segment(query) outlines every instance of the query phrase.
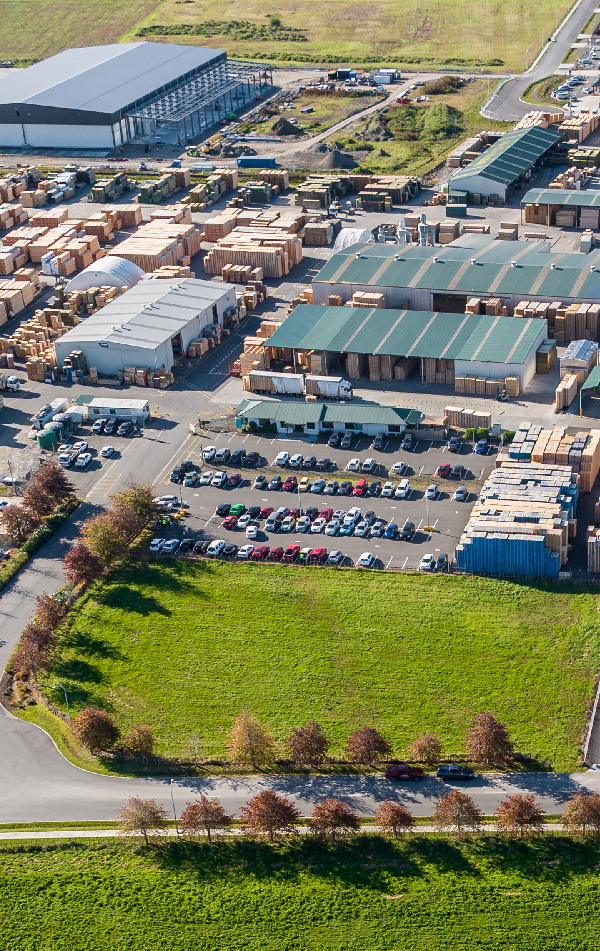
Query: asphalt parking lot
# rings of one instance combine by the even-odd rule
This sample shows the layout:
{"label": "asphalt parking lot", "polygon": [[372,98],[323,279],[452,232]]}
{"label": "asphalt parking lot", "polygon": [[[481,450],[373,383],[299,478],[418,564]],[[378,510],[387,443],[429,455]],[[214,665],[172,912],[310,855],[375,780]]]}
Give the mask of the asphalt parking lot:
{"label": "asphalt parking lot", "polygon": [[[259,532],[251,544],[287,547],[292,544],[313,548],[320,546],[343,552],[345,566],[352,566],[364,551],[372,551],[378,568],[415,569],[425,553],[436,556],[445,551],[453,561],[453,553],[484,479],[494,466],[496,449],[485,456],[474,454],[471,446],[463,445],[459,454],[449,453],[444,444],[420,439],[412,452],[399,450],[400,440],[390,440],[379,453],[371,450],[372,439],[361,437],[348,452],[328,447],[324,441],[316,442],[249,435],[236,432],[197,437],[172,463],[190,459],[199,469],[241,473],[242,481],[236,488],[217,488],[209,485],[190,488],[170,482],[170,468],[157,483],[157,496],[178,495],[188,506],[186,518],[160,528],[156,535],[166,538],[223,539],[240,547],[248,542],[242,529],[223,530],[223,519],[214,513],[220,502],[243,503],[247,508],[252,505],[305,509],[309,506],[347,511],[356,504],[364,513],[370,510],[387,524],[394,521],[400,528],[407,519],[415,523],[416,531],[411,541],[392,539],[316,534],[265,532],[265,519],[255,521]],[[327,472],[295,470],[299,480],[305,474],[313,481],[320,476],[340,481],[360,478],[361,473],[348,473],[346,467],[351,458],[375,458],[378,469],[366,478],[386,482],[389,467],[402,460],[408,467],[403,476],[411,481],[411,493],[406,499],[384,498],[377,496],[359,498],[346,496],[253,489],[254,478],[262,471],[268,478],[277,473],[283,476],[292,470],[274,467],[274,459],[280,451],[330,458],[332,465]],[[202,462],[202,452],[209,446],[260,452],[261,464],[255,468]],[[464,465],[465,473],[461,482],[434,476],[438,465],[447,462]],[[470,492],[465,502],[453,501],[452,494],[460,483]],[[435,480],[441,491],[434,501],[426,501],[425,490]],[[399,482],[401,476],[390,476],[390,481]]]}

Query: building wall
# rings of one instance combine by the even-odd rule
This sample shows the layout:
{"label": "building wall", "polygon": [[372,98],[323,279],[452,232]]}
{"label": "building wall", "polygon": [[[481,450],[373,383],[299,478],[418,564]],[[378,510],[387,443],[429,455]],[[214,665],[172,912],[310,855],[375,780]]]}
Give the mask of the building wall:
{"label": "building wall", "polygon": [[86,357],[89,367],[95,367],[99,373],[109,376],[116,376],[118,370],[122,370],[126,366],[134,366],[142,368],[160,369],[161,368],[170,369],[173,364],[173,353],[170,340],[157,345],[155,349],[134,347],[123,344],[108,342],[107,346],[101,345],[96,341],[78,341],[72,337],[68,342],[60,337],[55,343],[55,350],[59,367],[61,367],[65,358],[75,349],[81,349]]}
{"label": "building wall", "polygon": [[34,147],[65,147],[88,148],[113,148],[113,137],[110,125],[74,125],[26,124],[22,126],[14,126],[6,125],[0,126],[0,144],[11,144],[4,139],[6,135],[14,134],[14,130],[21,130],[21,136],[24,136],[25,144]]}
{"label": "building wall", "polygon": [[481,175],[475,175],[454,181],[450,178],[449,185],[449,191],[461,191],[474,193],[478,193],[488,196],[492,194],[500,195],[505,200],[506,194],[507,186],[487,178]]}

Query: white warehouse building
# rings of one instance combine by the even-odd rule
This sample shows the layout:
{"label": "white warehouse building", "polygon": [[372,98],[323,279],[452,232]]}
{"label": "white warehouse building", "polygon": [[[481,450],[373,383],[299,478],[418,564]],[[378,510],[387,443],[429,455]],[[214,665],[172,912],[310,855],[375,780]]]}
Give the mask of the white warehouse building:
{"label": "white warehouse building", "polygon": [[62,368],[65,359],[74,350],[82,350],[89,366],[97,369],[100,374],[114,376],[127,366],[168,370],[174,365],[175,355],[186,352],[192,340],[202,336],[203,329],[223,323],[225,313],[236,309],[235,286],[190,278],[156,279],[149,276],[74,327],[54,342],[58,366]]}

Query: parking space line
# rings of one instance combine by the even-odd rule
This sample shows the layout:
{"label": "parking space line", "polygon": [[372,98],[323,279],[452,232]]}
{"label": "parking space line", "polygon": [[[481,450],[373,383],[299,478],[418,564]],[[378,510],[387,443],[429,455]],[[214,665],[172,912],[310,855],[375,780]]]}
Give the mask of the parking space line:
{"label": "parking space line", "polygon": [[417,440],[417,443],[415,444],[414,451],[416,452],[418,445],[419,447],[420,441],[421,440]]}
{"label": "parking space line", "polygon": [[406,556],[405,560],[402,566],[403,571],[404,570],[408,561],[409,556]]}
{"label": "parking space line", "polygon": [[386,569],[384,570],[388,570],[393,560],[393,557],[395,556],[392,555],[389,560],[389,561],[386,566]]}
{"label": "parking space line", "polygon": [[421,518],[416,529],[416,531],[415,533],[419,531],[423,522],[423,518]]}
{"label": "parking space line", "polygon": [[420,470],[419,473],[419,478],[423,472],[424,468],[426,467],[423,465]]}

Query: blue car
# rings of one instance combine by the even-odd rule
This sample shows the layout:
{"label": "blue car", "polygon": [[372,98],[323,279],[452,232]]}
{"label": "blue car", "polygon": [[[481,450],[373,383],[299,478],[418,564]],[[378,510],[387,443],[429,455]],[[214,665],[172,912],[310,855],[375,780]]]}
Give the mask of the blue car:
{"label": "blue car", "polygon": [[475,449],[475,453],[480,454],[487,454],[488,450],[488,443],[487,439],[482,439],[477,442]]}
{"label": "blue car", "polygon": [[348,522],[344,522],[340,528],[339,533],[340,536],[349,536],[353,534],[355,525],[355,522],[346,521]]}
{"label": "blue car", "polygon": [[392,522],[388,525],[383,534],[383,537],[387,539],[395,539],[398,532],[398,528],[397,524]]}

